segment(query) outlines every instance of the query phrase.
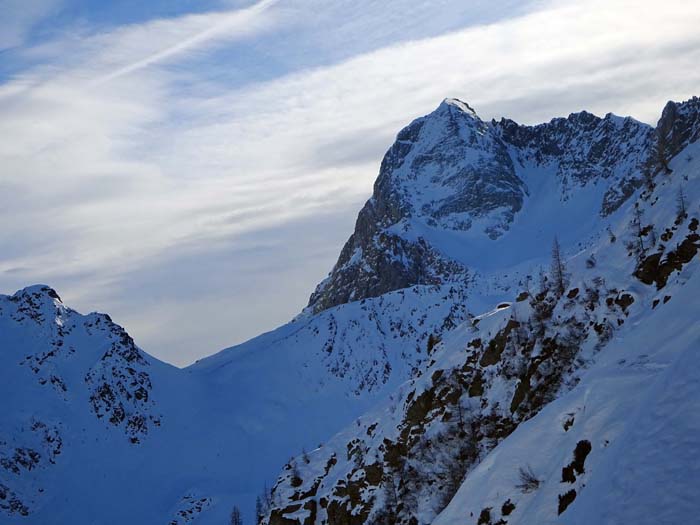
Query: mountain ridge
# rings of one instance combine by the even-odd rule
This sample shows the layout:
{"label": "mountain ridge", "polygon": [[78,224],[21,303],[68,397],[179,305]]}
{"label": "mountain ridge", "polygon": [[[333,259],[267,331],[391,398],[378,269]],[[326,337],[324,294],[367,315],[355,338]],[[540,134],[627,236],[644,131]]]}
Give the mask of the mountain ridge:
{"label": "mountain ridge", "polygon": [[[523,206],[529,192],[527,184],[518,174],[518,166],[529,163],[539,167],[553,167],[563,198],[576,188],[602,179],[609,183],[599,208],[604,216],[614,212],[655,170],[652,159],[656,133],[652,127],[629,117],[617,117],[611,114],[602,119],[584,111],[534,126],[522,126],[509,119],[482,121],[470,106],[456,99],[446,99],[433,113],[415,120],[401,131],[383,159],[373,195],[360,212],[355,228],[332,271],[311,296],[307,308],[314,312],[345,302],[370,297],[415,284],[435,284],[469,275],[470,268],[431,245],[417,232],[415,242],[410,239],[414,228],[405,222],[409,217],[425,226],[467,232],[476,223],[492,241],[506,233]],[[428,194],[425,199],[416,197],[424,192]],[[429,261],[429,269],[424,268],[423,261]],[[450,175],[440,180],[441,173]]]}
{"label": "mountain ridge", "polygon": [[[358,216],[358,224],[332,272],[311,297],[308,308],[288,324],[179,370],[146,354],[107,314],[80,314],[65,306],[52,288],[39,284],[0,299],[0,395],[14,404],[0,428],[0,509],[10,523],[22,523],[24,513],[46,524],[81,520],[145,523],[223,523],[235,503],[250,517],[255,497],[289,456],[306,448],[316,475],[308,479],[303,455],[295,460],[304,487],[310,490],[319,474],[328,492],[324,509],[319,494],[299,496],[291,464],[279,480],[266,519],[273,523],[308,523],[312,505],[318,518],[333,500],[337,519],[368,519],[367,501],[347,505],[351,494],[330,496],[346,473],[361,477],[345,488],[376,496],[383,479],[346,439],[335,437],[319,452],[313,448],[343,427],[346,437],[366,433],[373,422],[367,414],[393,405],[393,425],[410,412],[409,430],[432,425],[432,402],[457,394],[456,383],[428,385],[439,366],[445,379],[467,351],[480,362],[462,372],[465,391],[517,388],[524,362],[486,349],[510,339],[513,327],[505,333],[514,311],[523,322],[540,308],[566,316],[575,310],[579,322],[594,323],[584,330],[591,353],[598,339],[612,336],[617,322],[629,326],[628,313],[645,301],[665,301],[664,292],[651,296],[631,288],[630,282],[656,287],[692,267],[697,247],[692,228],[699,196],[695,177],[700,131],[700,102],[696,97],[684,103],[668,103],[656,129],[627,117],[596,117],[584,112],[537,126],[522,126],[506,120],[483,122],[467,104],[448,98],[431,116],[419,118],[401,131],[383,161],[373,195]],[[586,310],[581,280],[578,299],[545,296],[533,307],[520,293],[535,288],[538,269],[548,264],[551,241],[558,234],[566,263],[580,275],[591,262],[610,283],[595,310]],[[431,402],[418,394],[407,403],[406,381],[418,381],[435,390]],[[687,191],[688,216],[674,225],[677,184]],[[558,396],[558,390],[538,390],[534,382],[530,392],[521,387],[524,405],[544,406],[529,395]],[[378,426],[373,432],[391,437],[397,460],[404,456],[394,428]],[[497,357],[520,372],[501,377],[489,363]],[[489,423],[512,431],[521,421],[507,414]],[[563,382],[578,354],[558,356]],[[484,331],[480,347],[467,347],[474,322]],[[635,202],[650,216],[634,235]],[[316,460],[337,445],[335,464],[328,466],[331,456]],[[547,329],[571,330],[573,325],[557,321]],[[532,348],[542,348],[545,337],[532,335]],[[629,271],[621,278],[615,268],[621,260]],[[378,484],[360,486],[367,475]]]}

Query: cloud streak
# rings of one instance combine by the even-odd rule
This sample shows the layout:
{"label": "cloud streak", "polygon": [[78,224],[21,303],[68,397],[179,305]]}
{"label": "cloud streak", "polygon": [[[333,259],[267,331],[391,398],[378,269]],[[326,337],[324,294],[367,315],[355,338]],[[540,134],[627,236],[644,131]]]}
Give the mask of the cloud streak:
{"label": "cloud streak", "polygon": [[46,17],[57,8],[58,0],[0,0],[0,13],[2,13],[2,17],[0,17],[0,51],[22,45],[26,41],[28,34],[35,24]]}
{"label": "cloud streak", "polygon": [[137,31],[141,38],[150,40],[153,34],[161,36],[166,33],[174,43],[168,45],[93,81],[90,86],[95,87],[115,79],[161,62],[171,60],[215,42],[221,45],[222,41],[230,41],[252,36],[264,28],[270,22],[261,18],[270,8],[277,4],[279,0],[263,0],[249,7],[238,11],[213,13],[201,15],[191,15],[172,21],[159,21],[139,27]]}
{"label": "cloud streak", "polygon": [[[341,4],[300,0],[293,5],[266,0],[243,10],[213,12],[127,26],[99,34],[82,34],[25,50],[44,62],[0,86],[0,147],[0,217],[5,225],[0,231],[0,286],[4,291],[37,281],[49,281],[71,302],[84,309],[98,308],[115,313],[146,349],[180,365],[290,319],[333,263],[363,200],[369,195],[382,156],[397,131],[415,117],[430,111],[447,95],[467,99],[485,119],[505,115],[530,124],[584,108],[599,113],[611,111],[654,122],[667,98],[682,99],[695,93],[700,82],[699,8],[691,1],[671,0],[660,9],[652,2],[586,0],[537,3],[514,15],[508,2],[499,14],[490,2],[469,13],[462,2],[444,0],[436,15],[407,0],[379,4],[359,2],[354,18]],[[230,68],[254,80],[235,82],[219,73]],[[422,30],[417,29],[416,18],[429,16]]]}

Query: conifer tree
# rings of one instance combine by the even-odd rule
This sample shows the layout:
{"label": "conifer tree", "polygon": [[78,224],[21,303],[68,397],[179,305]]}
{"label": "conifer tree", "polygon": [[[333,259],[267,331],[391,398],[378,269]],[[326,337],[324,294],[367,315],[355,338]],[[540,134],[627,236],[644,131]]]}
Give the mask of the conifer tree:
{"label": "conifer tree", "polygon": [[641,260],[644,256],[646,252],[646,248],[644,244],[644,233],[642,225],[643,213],[640,207],[635,203],[634,213],[634,217],[632,221],[632,225],[635,230],[637,240],[636,245],[637,257]]}
{"label": "conifer tree", "polygon": [[230,518],[230,525],[242,525],[242,520],[240,510],[237,506],[234,506],[231,513]]}
{"label": "conifer tree", "polygon": [[683,219],[686,217],[687,213],[686,198],[683,189],[682,185],[679,185],[677,197],[677,212],[678,218]]}
{"label": "conifer tree", "polygon": [[255,509],[256,515],[256,522],[258,525],[261,521],[263,517],[264,513],[263,508],[263,504],[262,500],[260,496],[257,496],[255,505],[256,511]]}
{"label": "conifer tree", "polygon": [[552,249],[551,273],[554,289],[557,295],[560,297],[564,294],[566,286],[566,269],[561,254],[560,246],[557,238],[555,236]]}

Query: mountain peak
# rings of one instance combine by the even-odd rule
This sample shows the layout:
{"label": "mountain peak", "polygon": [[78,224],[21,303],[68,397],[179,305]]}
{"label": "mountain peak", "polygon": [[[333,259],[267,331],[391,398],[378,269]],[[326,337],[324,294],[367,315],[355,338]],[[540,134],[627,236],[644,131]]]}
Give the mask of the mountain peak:
{"label": "mountain peak", "polygon": [[445,98],[442,102],[438,107],[438,111],[442,109],[446,109],[455,108],[476,118],[478,118],[478,116],[473,108],[467,103],[460,100],[456,98]]}
{"label": "mountain peak", "polygon": [[14,303],[17,311],[18,319],[30,319],[40,324],[47,320],[54,320],[65,308],[60,297],[54,289],[44,284],[38,284],[23,288],[8,298],[9,302]]}
{"label": "mountain peak", "polygon": [[493,240],[505,231],[522,204],[526,191],[523,181],[515,175],[515,167],[505,145],[490,126],[479,118],[470,106],[456,99],[445,99],[435,111],[414,121],[398,133],[396,140],[383,159],[372,197],[359,214],[354,233],[346,244],[330,277],[319,285],[310,300],[309,306],[318,311],[346,302],[372,297],[417,284],[432,285],[466,277],[465,268],[460,262],[447,258],[423,239],[426,231],[437,230],[453,233],[465,232],[475,226]]}
{"label": "mountain peak", "polygon": [[34,284],[17,291],[14,296],[30,295],[37,299],[42,299],[53,301],[57,301],[62,304],[62,300],[56,291],[50,286],[43,284]]}

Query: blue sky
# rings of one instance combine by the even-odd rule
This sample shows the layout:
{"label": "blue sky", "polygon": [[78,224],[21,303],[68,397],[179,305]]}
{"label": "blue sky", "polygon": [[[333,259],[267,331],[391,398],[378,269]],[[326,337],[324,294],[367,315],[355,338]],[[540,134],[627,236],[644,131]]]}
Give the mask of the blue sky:
{"label": "blue sky", "polygon": [[466,99],[483,118],[506,116],[530,124],[583,109],[629,115],[653,123],[667,99],[683,99],[700,92],[700,8],[694,0],[669,0],[661,10],[656,2],[616,0],[547,1],[369,0],[158,1],[0,0],[0,247],[0,291],[7,293],[39,281],[54,286],[68,304],[82,311],[104,310],[125,326],[146,351],[180,366],[281,324],[300,311],[314,287],[331,268],[374,181],[382,155],[401,126],[436,107],[445,96]]}

